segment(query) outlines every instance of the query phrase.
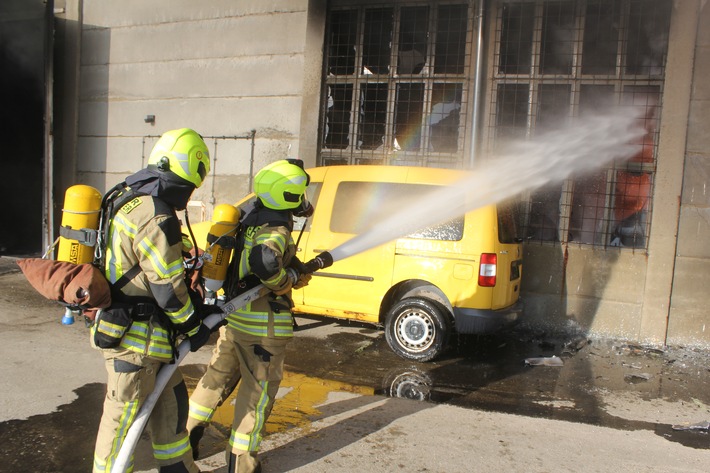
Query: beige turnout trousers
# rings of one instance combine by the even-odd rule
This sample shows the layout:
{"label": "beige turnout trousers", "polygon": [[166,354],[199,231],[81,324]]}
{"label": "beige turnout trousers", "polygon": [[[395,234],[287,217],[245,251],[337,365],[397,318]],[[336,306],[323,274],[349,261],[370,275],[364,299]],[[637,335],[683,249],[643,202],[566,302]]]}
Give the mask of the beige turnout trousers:
{"label": "beige turnout trousers", "polygon": [[249,335],[226,326],[220,329],[220,337],[217,343],[209,366],[190,398],[190,411],[188,421],[188,430],[192,431],[196,426],[206,426],[211,420],[215,410],[220,406],[240,382],[235,398],[234,418],[226,454],[229,472],[252,473],[259,467],[257,454],[266,422],[270,413],[283,376],[285,348],[291,338],[272,338]]}
{"label": "beige turnout trousers", "polygon": [[[108,375],[107,392],[95,447],[93,473],[109,473],[127,433],[146,397],[153,391],[157,373],[162,363],[150,359],[127,350],[102,350]],[[161,473],[198,473],[199,469],[194,463],[186,427],[187,402],[188,398],[187,389],[180,372],[176,369],[158,400],[148,421],[147,428],[151,437],[154,455]],[[133,471],[132,458],[128,472]]]}

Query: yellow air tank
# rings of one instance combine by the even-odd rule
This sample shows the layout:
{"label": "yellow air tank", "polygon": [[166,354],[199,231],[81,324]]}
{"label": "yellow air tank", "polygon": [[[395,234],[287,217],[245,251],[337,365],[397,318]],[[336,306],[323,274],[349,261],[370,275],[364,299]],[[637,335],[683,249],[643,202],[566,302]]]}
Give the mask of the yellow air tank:
{"label": "yellow air tank", "polygon": [[98,190],[88,185],[75,185],[66,190],[60,231],[59,246],[57,254],[57,260],[78,264],[88,263],[93,261],[102,197]]}
{"label": "yellow air tank", "polygon": [[202,269],[202,275],[205,281],[205,287],[209,290],[215,292],[221,288],[226,278],[227,270],[233,250],[233,246],[226,241],[233,242],[233,238],[225,240],[218,240],[222,237],[235,237],[237,231],[240,215],[240,211],[232,205],[228,204],[220,204],[215,207],[212,220],[213,224],[210,228],[207,237],[207,248],[203,256],[204,265]]}

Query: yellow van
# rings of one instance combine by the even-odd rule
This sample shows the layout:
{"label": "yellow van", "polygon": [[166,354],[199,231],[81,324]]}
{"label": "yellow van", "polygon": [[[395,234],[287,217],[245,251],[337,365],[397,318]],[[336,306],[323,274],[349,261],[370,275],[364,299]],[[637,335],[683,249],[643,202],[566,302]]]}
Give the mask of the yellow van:
{"label": "yellow van", "polygon": [[[383,326],[388,344],[399,356],[416,361],[430,361],[442,353],[452,332],[480,334],[492,332],[516,321],[522,313],[522,304],[519,299],[522,265],[522,247],[517,235],[512,207],[491,205],[466,213],[445,223],[428,227],[335,262],[332,266],[314,273],[309,285],[293,293],[294,312],[354,320]],[[298,256],[304,263],[324,251],[330,251],[369,229],[389,231],[388,224],[404,200],[416,199],[430,191],[458,180],[463,176],[463,171],[416,167],[359,165],[320,167],[306,170],[312,178],[306,194],[316,210],[310,219],[296,219],[293,237],[298,243]]]}

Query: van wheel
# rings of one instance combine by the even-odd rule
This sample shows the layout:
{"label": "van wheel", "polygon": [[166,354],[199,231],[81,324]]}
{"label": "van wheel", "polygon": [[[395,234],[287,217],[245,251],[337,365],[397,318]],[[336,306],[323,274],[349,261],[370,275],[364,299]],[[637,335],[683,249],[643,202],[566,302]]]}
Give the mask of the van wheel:
{"label": "van wheel", "polygon": [[449,335],[449,323],[444,311],[435,303],[426,299],[413,297],[403,299],[392,307],[387,314],[385,321],[385,334],[387,343],[396,354],[406,359],[420,362],[431,361],[444,351]]}

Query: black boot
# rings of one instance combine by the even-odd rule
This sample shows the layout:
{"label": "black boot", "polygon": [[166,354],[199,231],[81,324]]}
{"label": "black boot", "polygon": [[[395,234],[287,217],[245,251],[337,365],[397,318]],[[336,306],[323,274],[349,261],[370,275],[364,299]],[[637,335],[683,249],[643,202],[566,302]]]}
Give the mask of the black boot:
{"label": "black boot", "polygon": [[204,434],[205,426],[195,426],[191,431],[189,435],[190,445],[192,450],[193,460],[197,460],[199,456],[199,443]]}

